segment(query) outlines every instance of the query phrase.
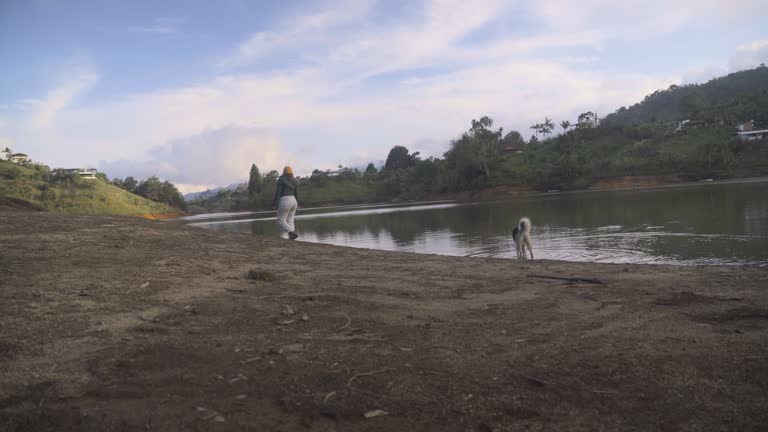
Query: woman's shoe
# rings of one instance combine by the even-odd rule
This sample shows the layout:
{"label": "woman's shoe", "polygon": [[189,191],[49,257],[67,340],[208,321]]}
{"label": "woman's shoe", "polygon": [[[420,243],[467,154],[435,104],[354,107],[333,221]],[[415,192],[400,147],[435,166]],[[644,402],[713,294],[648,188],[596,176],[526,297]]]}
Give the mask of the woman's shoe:
{"label": "woman's shoe", "polygon": [[295,232],[289,232],[288,235],[290,240],[294,240],[300,236]]}

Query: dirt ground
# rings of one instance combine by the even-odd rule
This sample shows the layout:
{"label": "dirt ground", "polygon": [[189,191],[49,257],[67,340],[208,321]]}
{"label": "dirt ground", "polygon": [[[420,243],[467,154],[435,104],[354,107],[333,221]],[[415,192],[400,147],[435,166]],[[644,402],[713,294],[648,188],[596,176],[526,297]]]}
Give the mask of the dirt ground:
{"label": "dirt ground", "polygon": [[[210,231],[169,222],[112,217],[62,216],[46,213],[0,212],[0,431],[242,430],[271,431],[739,430],[768,430],[768,269],[737,267],[693,267],[616,265],[446,257],[354,249]],[[602,281],[547,279],[529,275],[592,279]]]}

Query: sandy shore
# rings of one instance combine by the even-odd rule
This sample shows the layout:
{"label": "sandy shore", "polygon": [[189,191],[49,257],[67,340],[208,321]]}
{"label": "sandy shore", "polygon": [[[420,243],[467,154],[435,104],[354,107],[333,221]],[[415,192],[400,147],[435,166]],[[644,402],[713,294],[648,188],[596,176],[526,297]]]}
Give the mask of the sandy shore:
{"label": "sandy shore", "polygon": [[[0,212],[0,431],[118,430],[385,431],[626,430],[765,430],[768,426],[768,272],[767,268],[643,266],[442,257],[352,249],[196,229],[171,222],[112,217],[64,216],[45,213]],[[532,277],[596,278],[603,284]]]}

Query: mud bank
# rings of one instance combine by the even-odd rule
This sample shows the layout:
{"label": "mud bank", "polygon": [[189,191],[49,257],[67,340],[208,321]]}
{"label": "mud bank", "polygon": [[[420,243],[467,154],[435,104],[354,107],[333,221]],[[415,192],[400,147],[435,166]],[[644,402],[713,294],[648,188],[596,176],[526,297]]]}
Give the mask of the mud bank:
{"label": "mud bank", "polygon": [[0,212],[0,431],[121,430],[496,431],[521,430],[765,430],[768,418],[768,270],[756,268],[644,266],[443,257],[351,249],[196,229],[171,222],[114,217],[66,216],[47,213]]}

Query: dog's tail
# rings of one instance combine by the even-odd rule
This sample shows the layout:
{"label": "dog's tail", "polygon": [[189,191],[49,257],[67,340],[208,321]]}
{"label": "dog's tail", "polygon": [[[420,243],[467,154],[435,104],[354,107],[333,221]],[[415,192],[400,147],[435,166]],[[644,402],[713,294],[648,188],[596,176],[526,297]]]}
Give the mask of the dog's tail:
{"label": "dog's tail", "polygon": [[530,233],[531,227],[532,225],[530,219],[526,217],[523,217],[519,222],[518,226],[519,226],[521,233],[529,235]]}

